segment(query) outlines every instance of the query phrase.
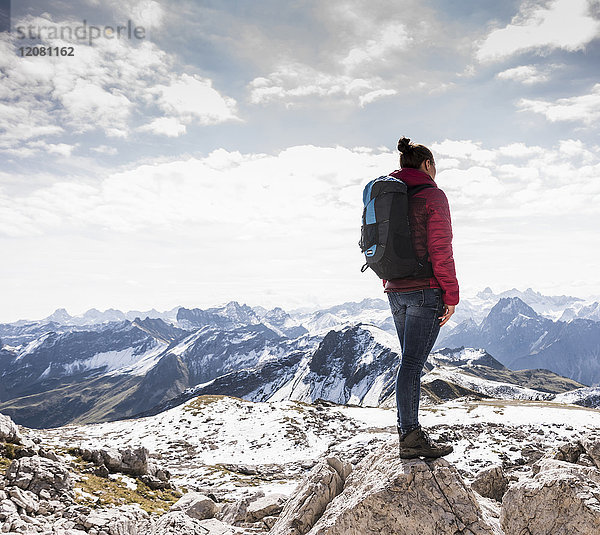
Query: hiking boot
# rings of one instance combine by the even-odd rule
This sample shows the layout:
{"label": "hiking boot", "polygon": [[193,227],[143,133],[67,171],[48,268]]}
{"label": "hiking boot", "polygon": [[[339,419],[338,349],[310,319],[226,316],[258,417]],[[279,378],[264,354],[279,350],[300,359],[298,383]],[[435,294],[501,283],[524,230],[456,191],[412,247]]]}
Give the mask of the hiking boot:
{"label": "hiking boot", "polygon": [[435,444],[424,430],[420,426],[403,436],[399,431],[400,438],[399,451],[400,458],[409,459],[418,457],[435,458],[445,456],[453,451],[453,446],[445,444]]}

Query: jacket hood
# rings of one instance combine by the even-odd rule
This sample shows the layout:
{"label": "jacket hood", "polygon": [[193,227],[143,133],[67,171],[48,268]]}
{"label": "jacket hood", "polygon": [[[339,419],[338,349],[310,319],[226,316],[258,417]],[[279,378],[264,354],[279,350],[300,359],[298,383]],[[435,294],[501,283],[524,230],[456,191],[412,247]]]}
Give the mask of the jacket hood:
{"label": "jacket hood", "polygon": [[402,168],[389,174],[393,177],[403,181],[408,187],[412,187],[427,184],[437,187],[435,182],[428,174],[423,171],[417,169],[411,168]]}

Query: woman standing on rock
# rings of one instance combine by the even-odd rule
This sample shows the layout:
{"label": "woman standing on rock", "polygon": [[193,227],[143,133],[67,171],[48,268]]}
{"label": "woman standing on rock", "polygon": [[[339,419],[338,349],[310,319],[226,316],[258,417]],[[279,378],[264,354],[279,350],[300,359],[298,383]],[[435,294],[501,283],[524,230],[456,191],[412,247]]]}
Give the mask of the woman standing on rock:
{"label": "woman standing on rock", "polygon": [[389,301],[402,351],[402,358],[396,380],[397,423],[400,440],[400,458],[428,457],[441,457],[453,451],[452,445],[435,444],[420,426],[418,420],[421,372],[442,326],[450,319],[459,301],[459,290],[452,250],[452,229],[448,201],[443,191],[435,184],[436,168],[432,152],[425,146],[411,143],[409,139],[403,137],[398,143],[401,169],[389,175],[402,181],[408,186],[408,205],[412,244],[417,257],[428,260],[426,268],[430,271],[419,278],[406,278],[383,281]]}

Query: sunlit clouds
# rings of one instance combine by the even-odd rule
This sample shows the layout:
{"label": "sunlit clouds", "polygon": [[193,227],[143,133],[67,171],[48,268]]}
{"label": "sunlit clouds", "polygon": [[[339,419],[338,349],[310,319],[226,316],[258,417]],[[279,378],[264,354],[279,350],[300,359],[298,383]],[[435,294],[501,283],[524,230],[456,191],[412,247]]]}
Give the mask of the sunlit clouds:
{"label": "sunlit clouds", "polygon": [[520,11],[507,26],[493,30],[490,34],[485,37],[477,51],[477,59],[481,61],[494,61],[521,52],[534,49],[543,52],[556,48],[571,51],[575,51],[583,48],[592,40],[598,37],[600,30],[600,22],[592,16],[590,0],[554,0],[546,4],[530,2],[524,2]]}
{"label": "sunlit clouds", "polygon": [[[91,43],[71,38],[20,39],[18,32],[0,34],[0,296],[0,322],[45,316],[61,305],[74,312],[93,307],[134,309],[209,306],[233,299],[255,305],[293,307],[324,305],[381,296],[381,282],[371,273],[359,273],[363,258],[358,247],[364,183],[398,168],[397,139],[404,135],[433,149],[439,186],[446,192],[452,211],[455,256],[460,284],[466,295],[491,285],[496,291],[517,287],[582,297],[600,293],[596,273],[600,261],[597,232],[600,222],[600,150],[597,126],[600,119],[600,17],[597,0],[531,0],[515,2],[437,2],[365,0],[278,2],[274,0],[167,3],[161,0],[81,0],[67,3],[26,0],[12,4],[13,25],[76,27],[85,21],[104,27],[129,22],[144,29],[144,38],[97,38]],[[25,55],[26,46],[74,47],[72,57]]]}

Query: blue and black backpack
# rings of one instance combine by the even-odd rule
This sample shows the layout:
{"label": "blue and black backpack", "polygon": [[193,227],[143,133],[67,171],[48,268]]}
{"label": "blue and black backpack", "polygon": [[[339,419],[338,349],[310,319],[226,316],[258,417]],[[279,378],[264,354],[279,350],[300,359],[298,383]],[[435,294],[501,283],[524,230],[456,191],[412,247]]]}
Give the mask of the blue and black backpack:
{"label": "blue and black backpack", "polygon": [[417,258],[412,243],[409,220],[409,196],[423,189],[431,186],[427,184],[410,188],[402,181],[390,176],[382,176],[369,182],[365,187],[363,193],[364,206],[362,220],[360,247],[365,256],[366,263],[362,266],[362,272],[370,268],[382,279],[390,280],[406,278],[410,279],[431,277],[434,273],[431,264],[426,258]]}

